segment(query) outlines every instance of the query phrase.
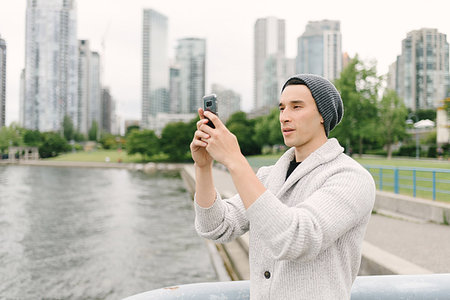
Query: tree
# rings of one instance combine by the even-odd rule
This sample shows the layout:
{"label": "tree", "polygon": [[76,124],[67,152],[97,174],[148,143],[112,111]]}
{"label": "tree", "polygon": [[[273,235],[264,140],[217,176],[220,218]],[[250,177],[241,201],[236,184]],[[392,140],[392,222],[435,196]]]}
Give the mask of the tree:
{"label": "tree", "polygon": [[22,143],[21,129],[16,123],[12,123],[9,127],[4,126],[0,128],[0,152],[4,152],[11,146],[20,146]]}
{"label": "tree", "polygon": [[190,144],[192,140],[194,132],[190,124],[182,122],[174,122],[166,125],[162,131],[160,140],[161,146],[161,150],[168,155],[171,161],[183,161],[189,158],[190,148]]}
{"label": "tree", "polygon": [[38,147],[41,145],[42,141],[42,137],[41,133],[37,130],[33,130],[25,129],[23,136],[23,140],[26,146]]}
{"label": "tree", "polygon": [[39,154],[41,158],[55,157],[61,153],[69,151],[71,148],[65,139],[59,133],[53,132],[46,132],[42,134],[42,143],[39,148]]}
{"label": "tree", "polygon": [[381,78],[376,75],[376,69],[375,65],[366,65],[355,56],[341,73],[339,78],[335,81],[335,85],[341,95],[344,105],[344,116],[341,122],[330,134],[331,137],[335,136],[344,141],[348,150],[356,145],[358,146],[359,154],[362,155],[363,151],[363,140],[372,141],[376,140],[377,116],[377,105],[378,93],[381,83]]}
{"label": "tree", "polygon": [[63,121],[63,130],[64,136],[67,141],[70,141],[74,139],[74,134],[75,132],[73,123],[71,119],[68,115],[65,115]]}
{"label": "tree", "polygon": [[436,120],[436,115],[437,113],[435,109],[420,109],[416,111],[416,113],[418,120],[424,120],[428,119],[435,122]]}
{"label": "tree", "polygon": [[388,159],[392,159],[392,145],[406,136],[406,127],[405,122],[408,114],[407,109],[402,101],[394,90],[387,90],[379,103],[378,112],[378,116],[379,120],[378,125],[379,136],[382,142],[387,147],[387,155]]}
{"label": "tree", "polygon": [[280,123],[279,118],[279,108],[273,108],[270,112],[270,114],[259,118],[255,120],[255,134],[254,139],[257,143],[261,149],[264,145],[268,145],[272,146],[275,145],[284,144],[284,140],[281,131]]}
{"label": "tree", "polygon": [[102,136],[99,142],[101,143],[103,148],[106,149],[113,149],[117,148],[116,136],[108,133],[106,134],[102,134]]}
{"label": "tree", "polygon": [[245,112],[240,111],[231,115],[226,124],[227,128],[234,134],[239,142],[242,154],[245,155],[260,154],[260,149],[254,138],[255,134],[255,128],[254,121],[248,120]]}
{"label": "tree", "polygon": [[131,131],[136,130],[134,129],[140,130],[140,127],[137,125],[131,125],[126,128],[126,132],[125,136],[128,136],[129,133],[131,133]]}
{"label": "tree", "polygon": [[149,156],[159,153],[159,141],[157,137],[154,132],[155,131],[149,130],[142,130],[140,131],[135,129],[128,135],[126,144],[127,151],[129,155],[140,153],[142,157],[142,161],[146,161],[145,160],[146,155]]}
{"label": "tree", "polygon": [[98,129],[98,125],[97,121],[93,121],[92,124],[92,125],[88,133],[89,140],[92,141],[96,141],[97,139]]}

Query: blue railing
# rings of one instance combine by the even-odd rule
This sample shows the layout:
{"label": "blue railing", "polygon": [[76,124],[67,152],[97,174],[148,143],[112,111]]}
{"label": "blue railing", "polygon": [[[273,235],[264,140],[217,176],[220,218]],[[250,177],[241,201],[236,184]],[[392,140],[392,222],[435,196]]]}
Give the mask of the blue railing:
{"label": "blue railing", "polygon": [[[428,275],[397,275],[375,276],[361,276],[357,277],[353,285],[351,293],[351,300],[376,300],[380,299],[387,300],[401,299],[416,300],[430,299],[439,300],[446,300],[450,299],[450,274],[432,274]],[[127,298],[124,300],[168,300],[183,299],[208,300],[212,299],[233,300],[248,300],[250,297],[250,286],[249,281],[233,281],[229,282],[217,282],[190,284],[159,289],[139,294]]]}
{"label": "blue railing", "polygon": [[373,176],[379,190],[393,191],[394,193],[411,195],[414,197],[431,198],[434,200],[450,201],[450,169],[440,169],[409,167],[398,167],[374,165],[363,165]]}

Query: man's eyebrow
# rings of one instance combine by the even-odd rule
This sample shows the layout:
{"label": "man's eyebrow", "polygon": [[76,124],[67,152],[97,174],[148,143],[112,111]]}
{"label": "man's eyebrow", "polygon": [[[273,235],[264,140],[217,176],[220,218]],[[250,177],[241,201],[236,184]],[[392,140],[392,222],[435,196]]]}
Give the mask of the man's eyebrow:
{"label": "man's eyebrow", "polygon": [[[289,100],[291,101],[287,101],[288,103],[295,104],[305,104],[305,101],[301,100]],[[279,108],[280,107],[286,104],[283,104],[281,101],[279,104]]]}

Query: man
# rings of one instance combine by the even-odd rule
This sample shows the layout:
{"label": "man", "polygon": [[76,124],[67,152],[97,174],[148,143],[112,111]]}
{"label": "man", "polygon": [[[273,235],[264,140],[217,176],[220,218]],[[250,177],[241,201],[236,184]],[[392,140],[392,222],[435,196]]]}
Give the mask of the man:
{"label": "man", "polygon": [[[370,174],[354,160],[346,155],[336,139],[328,139],[328,134],[341,120],[343,113],[342,100],[336,88],[326,79],[316,75],[300,74],[289,79],[283,87],[279,105],[280,111],[280,122],[285,144],[290,147],[273,166],[260,168],[256,176],[241,152],[236,138],[214,114],[199,109],[200,118],[191,146],[192,156],[195,162],[196,186],[195,207],[196,213],[195,228],[201,236],[222,243],[227,242],[249,231],[250,291],[251,299],[350,299],[351,287],[359,270],[361,255],[361,246],[375,198],[375,184]],[[213,158],[221,163],[229,170],[238,194],[224,201],[214,187],[212,173]],[[215,129],[207,126],[205,116],[214,123]]]}

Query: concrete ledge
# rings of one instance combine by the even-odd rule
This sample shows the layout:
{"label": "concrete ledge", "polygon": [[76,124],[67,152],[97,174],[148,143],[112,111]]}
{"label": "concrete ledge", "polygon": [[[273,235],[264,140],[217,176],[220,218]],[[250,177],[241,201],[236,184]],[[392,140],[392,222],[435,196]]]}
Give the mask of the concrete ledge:
{"label": "concrete ledge", "polygon": [[424,220],[441,224],[450,221],[450,204],[429,200],[392,193],[380,191],[377,191],[376,199],[374,207],[375,211],[381,210],[388,211]]}
{"label": "concrete ledge", "polygon": [[362,258],[359,275],[405,275],[428,274],[433,274],[430,270],[425,269],[401,258],[383,250],[365,241],[364,240],[362,247]]}

